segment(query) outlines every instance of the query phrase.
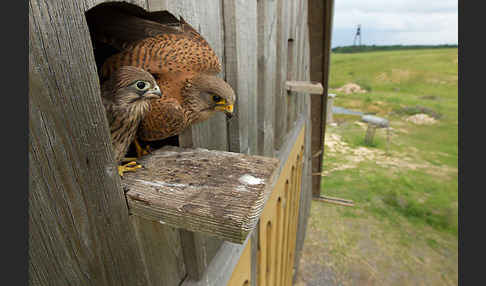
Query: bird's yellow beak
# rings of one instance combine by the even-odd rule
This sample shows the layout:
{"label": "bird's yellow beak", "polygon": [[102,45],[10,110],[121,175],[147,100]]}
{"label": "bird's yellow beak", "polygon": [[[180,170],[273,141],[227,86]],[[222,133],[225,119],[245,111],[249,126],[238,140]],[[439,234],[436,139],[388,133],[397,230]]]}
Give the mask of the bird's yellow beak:
{"label": "bird's yellow beak", "polygon": [[228,113],[232,113],[234,108],[232,104],[228,105],[227,106],[226,101],[227,100],[223,99],[217,102],[216,103],[215,110],[220,111],[222,111]]}
{"label": "bird's yellow beak", "polygon": [[217,105],[215,108],[215,110],[219,111],[223,111],[225,112],[232,113],[233,111],[233,107],[234,109],[233,105]]}

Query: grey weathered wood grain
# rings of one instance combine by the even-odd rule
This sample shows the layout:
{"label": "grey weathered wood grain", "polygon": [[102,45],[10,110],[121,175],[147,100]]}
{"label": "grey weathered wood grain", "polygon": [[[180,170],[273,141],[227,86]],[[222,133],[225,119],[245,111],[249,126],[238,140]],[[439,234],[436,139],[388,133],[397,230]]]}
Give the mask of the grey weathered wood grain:
{"label": "grey weathered wood grain", "polygon": [[33,1],[29,2],[29,212],[29,282],[36,285],[149,285],[145,274],[143,261],[138,250],[134,231],[129,222],[128,211],[113,157],[108,127],[100,97],[99,84],[87,27],[84,16],[85,3],[81,1]]}
{"label": "grey weathered wood grain", "polygon": [[156,286],[157,285],[163,286],[168,285],[179,285],[186,275],[183,252],[179,230],[173,228],[159,223],[160,222],[151,221],[132,215],[130,219],[135,228],[137,240],[140,246],[144,260],[146,263],[146,269],[150,283],[150,285]]}
{"label": "grey weathered wood grain", "polygon": [[[84,12],[102,3],[107,2],[111,2],[113,1],[105,0],[86,0],[82,1],[79,1],[79,2],[84,4]],[[145,9],[147,9],[147,0],[126,0],[117,2],[125,2],[137,5]]]}
{"label": "grey weathered wood grain", "polygon": [[257,103],[257,40],[256,17],[256,1],[235,1],[223,0],[223,9],[224,25],[226,80],[234,88],[237,95],[237,102],[235,110],[236,116],[231,119],[228,125],[229,145],[230,151],[253,154],[257,153],[257,123],[256,119],[257,109],[256,105]]}
{"label": "grey weathered wood grain", "polygon": [[276,79],[276,89],[274,102],[275,107],[274,147],[276,150],[280,149],[286,137],[287,131],[287,97],[288,93],[285,89],[284,83],[287,79],[287,60],[289,32],[289,19],[290,1],[278,0],[277,3],[277,38],[276,61],[276,71],[275,75]]}
{"label": "grey weathered wood grain", "polygon": [[[301,184],[302,190],[300,200],[299,218],[297,232],[295,259],[294,263],[298,269],[306,234],[312,199],[312,181],[311,168],[312,164],[311,143],[311,136],[310,99],[310,95],[306,95],[298,99],[301,101],[300,112],[305,117],[307,129],[305,137],[306,137],[303,161],[302,186]],[[300,22],[301,44],[301,49],[300,53],[301,63],[299,64],[301,67],[301,78],[306,81],[310,80],[310,58],[309,35],[309,28],[306,22],[302,21]],[[308,1],[301,1],[302,9],[304,15],[308,15]]]}
{"label": "grey weathered wood grain", "polygon": [[258,43],[257,51],[258,61],[258,104],[257,111],[258,131],[257,135],[258,141],[258,151],[260,155],[270,156],[274,156],[274,138],[275,116],[275,109],[274,105],[276,89],[276,81],[275,77],[276,65],[277,33],[277,1],[257,1]]}
{"label": "grey weathered wood grain", "polygon": [[[300,68],[297,64],[297,60],[299,52],[298,48],[299,46],[297,26],[297,16],[299,12],[297,2],[301,1],[290,1],[289,6],[288,18],[289,26],[288,25],[289,32],[287,42],[287,52],[286,56],[287,64],[286,77],[286,81],[290,81],[297,80],[298,72]],[[295,95],[298,94],[292,90],[285,88],[288,96],[286,98],[287,103],[286,126],[287,132],[291,130],[295,122],[296,116],[296,107],[297,99]],[[285,85],[286,88],[286,82]]]}
{"label": "grey weathered wood grain", "polygon": [[251,237],[249,235],[247,239],[243,244],[237,244],[225,241],[208,266],[206,270],[202,275],[200,279],[196,280],[188,278],[180,286],[218,286],[227,285],[228,282],[239,260],[242,253]]}
{"label": "grey weathered wood grain", "polygon": [[127,197],[130,213],[152,220],[188,230],[204,233],[237,243],[242,243],[250,231],[254,228],[274,182],[274,172],[278,164],[278,159],[258,156],[250,156],[236,153],[201,149],[189,149],[167,146],[140,160],[144,168],[132,174],[124,175],[123,185]]}

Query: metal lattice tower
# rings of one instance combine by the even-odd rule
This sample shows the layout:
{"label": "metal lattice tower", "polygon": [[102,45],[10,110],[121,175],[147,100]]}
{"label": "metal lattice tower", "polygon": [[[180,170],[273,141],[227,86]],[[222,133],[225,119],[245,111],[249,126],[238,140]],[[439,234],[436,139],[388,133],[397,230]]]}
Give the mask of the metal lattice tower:
{"label": "metal lattice tower", "polygon": [[359,46],[363,45],[361,43],[361,24],[358,24],[356,33],[354,38],[353,45],[354,46],[356,46],[356,41],[358,37],[359,39]]}

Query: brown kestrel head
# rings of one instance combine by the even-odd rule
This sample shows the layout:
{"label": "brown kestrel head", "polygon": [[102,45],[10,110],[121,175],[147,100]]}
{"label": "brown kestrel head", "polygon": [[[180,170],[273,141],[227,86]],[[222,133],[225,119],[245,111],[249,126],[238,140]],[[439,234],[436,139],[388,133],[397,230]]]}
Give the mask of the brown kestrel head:
{"label": "brown kestrel head", "polygon": [[229,117],[231,117],[233,113],[233,109],[236,98],[235,94],[231,86],[222,79],[212,75],[201,74],[188,81],[182,91],[184,100],[184,105],[194,112],[190,112],[196,117],[190,119],[193,122],[200,122],[206,120],[217,111],[222,111]]}
{"label": "brown kestrel head", "polygon": [[128,107],[137,105],[148,108],[148,101],[152,99],[156,99],[161,97],[161,91],[154,78],[150,73],[140,68],[129,66],[123,66],[118,69],[112,74],[110,78],[103,86],[102,94],[115,104],[120,107]]}

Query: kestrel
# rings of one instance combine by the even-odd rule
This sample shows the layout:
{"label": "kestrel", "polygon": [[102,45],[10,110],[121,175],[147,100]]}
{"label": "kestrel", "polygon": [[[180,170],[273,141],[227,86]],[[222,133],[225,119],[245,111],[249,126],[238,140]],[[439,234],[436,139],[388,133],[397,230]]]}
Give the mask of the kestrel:
{"label": "kestrel", "polygon": [[120,51],[106,59],[101,68],[101,76],[102,80],[110,75],[121,66],[134,66],[142,68],[151,73],[162,90],[163,95],[160,99],[150,102],[151,109],[141,122],[137,137],[145,141],[152,141],[161,140],[179,134],[192,124],[206,120],[218,111],[222,111],[230,117],[233,111],[233,106],[235,102],[235,94],[231,86],[216,75],[221,72],[221,65],[217,55],[202,36],[182,18],[178,19],[167,11],[157,12],[148,12],[140,8],[125,9],[109,4],[101,5],[87,15],[91,33],[95,41],[110,45]]}
{"label": "kestrel", "polygon": [[[106,115],[109,123],[112,143],[115,154],[115,161],[118,163],[122,161],[127,151],[130,144],[134,139],[140,123],[147,114],[150,107],[149,100],[159,99],[162,95],[160,89],[152,75],[146,71],[137,67],[127,66],[123,66],[114,71],[111,75],[109,79],[102,84],[101,91],[102,101],[106,111]],[[118,167],[118,171],[121,177],[124,171],[133,171],[141,166],[133,162]]]}

